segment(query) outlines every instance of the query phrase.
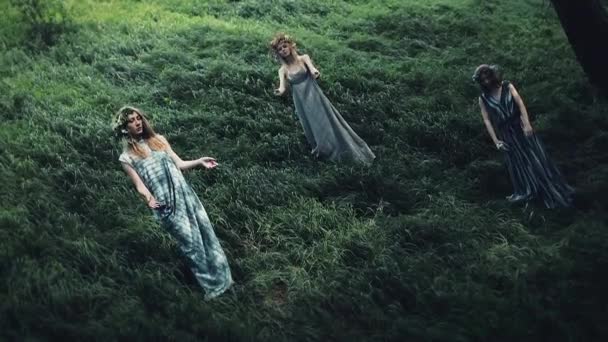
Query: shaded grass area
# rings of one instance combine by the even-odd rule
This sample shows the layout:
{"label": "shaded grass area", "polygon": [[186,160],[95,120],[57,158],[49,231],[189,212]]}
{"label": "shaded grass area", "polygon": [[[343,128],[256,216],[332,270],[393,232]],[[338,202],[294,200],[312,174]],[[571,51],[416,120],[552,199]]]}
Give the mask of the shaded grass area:
{"label": "shaded grass area", "polygon": [[[4,2],[0,6],[11,20],[0,29],[0,117],[0,176],[2,180],[0,222],[0,334],[4,339],[46,339],[315,340],[565,340],[599,340],[606,337],[606,280],[600,274],[607,264],[606,216],[608,183],[606,104],[587,83],[550,8],[543,1],[374,1],[177,1],[68,1],[67,5],[76,29],[61,36],[57,44],[39,51],[26,46],[19,15]],[[216,155],[222,167],[212,172],[192,171],[186,175],[204,203],[230,261],[237,285],[219,299],[206,303],[171,238],[153,221],[118,165],[118,150],[109,128],[114,111],[126,102],[142,107],[183,158]],[[501,159],[489,142],[476,107],[477,90],[469,80],[473,68],[484,61],[501,64],[527,102],[535,126],[555,160],[578,191],[575,209],[558,211],[509,207],[503,199],[511,190]],[[273,97],[277,66],[268,55],[266,44],[279,29],[296,35],[300,51],[310,54],[323,74],[320,86],[354,129],[368,142],[379,158],[371,168],[313,161],[289,100]]]}

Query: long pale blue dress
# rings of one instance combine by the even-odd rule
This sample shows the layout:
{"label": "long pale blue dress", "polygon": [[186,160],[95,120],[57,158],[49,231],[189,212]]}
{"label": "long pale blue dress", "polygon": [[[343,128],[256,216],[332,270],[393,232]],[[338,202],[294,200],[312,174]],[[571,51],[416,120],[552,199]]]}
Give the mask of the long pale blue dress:
{"label": "long pale blue dress", "polygon": [[323,93],[314,77],[313,77],[306,66],[293,74],[288,74],[287,78],[290,84],[297,116],[302,125],[307,141],[312,147],[312,154],[317,157],[326,158],[331,161],[350,160],[370,165],[376,157],[367,145],[351,128]]}
{"label": "long pale blue dress", "polygon": [[189,261],[190,267],[198,283],[205,291],[205,299],[213,298],[221,294],[231,286],[232,282],[231,272],[225,255],[215,234],[211,223],[203,206],[198,197],[186,181],[181,172],[167,153],[163,151],[154,151],[149,148],[146,142],[142,140],[138,144],[149,151],[150,155],[143,159],[125,152],[120,155],[119,160],[133,167],[151,193],[157,201],[168,206],[163,210],[153,210],[154,215],[161,225],[165,229],[177,240],[181,252]]}
{"label": "long pale blue dress", "polygon": [[515,102],[509,88],[509,81],[503,81],[500,99],[496,99],[488,94],[482,93],[481,98],[487,109],[489,117],[498,139],[506,143],[508,148],[505,152],[505,158],[508,171],[515,192],[510,198],[515,198],[527,201],[536,198],[542,199],[546,207],[550,208],[571,206],[574,190],[566,182],[554,163],[547,155],[541,141],[534,133],[530,136],[525,135],[522,128],[521,114],[518,106]]}

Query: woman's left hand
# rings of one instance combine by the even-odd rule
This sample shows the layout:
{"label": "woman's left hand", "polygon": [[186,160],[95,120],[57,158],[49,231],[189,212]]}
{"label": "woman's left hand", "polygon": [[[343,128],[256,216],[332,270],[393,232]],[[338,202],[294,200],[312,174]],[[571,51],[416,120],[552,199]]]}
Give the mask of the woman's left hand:
{"label": "woman's left hand", "polygon": [[525,125],[524,124],[522,128],[525,136],[531,136],[533,133],[533,129],[531,125],[529,124]]}
{"label": "woman's left hand", "polygon": [[321,74],[318,70],[314,70],[313,74],[315,78],[315,79],[319,79],[321,75]]}
{"label": "woman's left hand", "polygon": [[214,158],[210,157],[203,157],[199,159],[201,163],[202,166],[207,169],[212,169],[218,166],[219,165]]}

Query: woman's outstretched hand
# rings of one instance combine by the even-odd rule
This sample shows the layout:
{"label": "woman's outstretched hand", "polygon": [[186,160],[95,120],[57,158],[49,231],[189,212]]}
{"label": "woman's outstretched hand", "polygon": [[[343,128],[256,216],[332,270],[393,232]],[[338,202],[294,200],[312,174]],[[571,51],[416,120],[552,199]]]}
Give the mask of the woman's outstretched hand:
{"label": "woman's outstretched hand", "polygon": [[207,169],[212,169],[218,166],[219,165],[215,159],[211,157],[203,157],[199,159],[202,166]]}

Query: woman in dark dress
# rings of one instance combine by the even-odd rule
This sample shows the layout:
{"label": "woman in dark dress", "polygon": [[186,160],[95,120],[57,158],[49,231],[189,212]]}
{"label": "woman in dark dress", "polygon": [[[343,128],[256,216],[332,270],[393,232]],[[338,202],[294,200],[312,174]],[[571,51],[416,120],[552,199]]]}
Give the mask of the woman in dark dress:
{"label": "woman in dark dress", "polygon": [[303,127],[306,138],[312,148],[312,154],[317,157],[321,157],[333,161],[348,159],[365,164],[371,164],[375,156],[368,146],[351,128],[323,93],[316,80],[321,74],[313,64],[311,58],[307,55],[299,55],[295,48],[296,44],[291,37],[281,33],[276,35],[270,44],[271,51],[282,64],[278,72],[280,84],[279,88],[274,91],[277,96],[283,95],[289,86],[291,90],[297,116]]}
{"label": "woman in dark dress", "polygon": [[475,71],[473,78],[480,86],[482,92],[479,98],[479,104],[486,128],[497,149],[504,152],[508,171],[514,188],[514,193],[506,198],[511,202],[526,202],[536,198],[542,200],[546,207],[550,208],[571,206],[574,190],[568,185],[555,165],[547,155],[540,139],[536,136],[530,123],[527,111],[522,99],[513,85],[507,81],[503,81],[497,67],[493,65],[481,64]]}

